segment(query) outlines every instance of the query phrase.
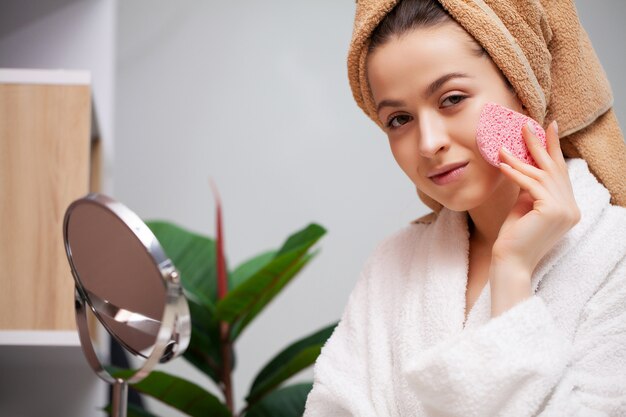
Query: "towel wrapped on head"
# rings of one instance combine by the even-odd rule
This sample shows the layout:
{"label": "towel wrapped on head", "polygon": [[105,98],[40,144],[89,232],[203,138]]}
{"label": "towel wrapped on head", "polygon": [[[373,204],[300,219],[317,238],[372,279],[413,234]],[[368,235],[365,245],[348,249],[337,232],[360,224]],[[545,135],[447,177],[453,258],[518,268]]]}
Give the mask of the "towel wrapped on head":
{"label": "towel wrapped on head", "polygon": [[[565,157],[585,159],[591,172],[610,191],[612,204],[626,207],[626,146],[613,108],[613,95],[607,78],[585,30],[581,25],[572,0],[438,0],[451,17],[465,29],[488,53],[512,86],[531,117],[545,128],[553,120],[557,119],[562,149]],[[358,0],[352,39],[348,56],[348,75],[355,100],[365,113],[381,127],[367,79],[366,60],[372,33],[385,16],[396,6],[399,0]],[[418,190],[421,200],[438,214],[442,205]]]}

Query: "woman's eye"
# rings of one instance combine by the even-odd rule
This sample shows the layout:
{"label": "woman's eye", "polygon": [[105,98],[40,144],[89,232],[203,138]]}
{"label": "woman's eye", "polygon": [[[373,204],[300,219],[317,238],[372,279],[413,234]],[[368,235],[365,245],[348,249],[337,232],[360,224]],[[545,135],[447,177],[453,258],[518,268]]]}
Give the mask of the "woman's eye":
{"label": "woman's eye", "polygon": [[399,115],[391,118],[388,122],[387,126],[390,128],[397,128],[403,125],[409,121],[410,121],[410,116],[406,115]]}
{"label": "woman's eye", "polygon": [[[449,107],[453,105],[455,105],[462,101],[462,100],[466,98],[466,96],[460,95],[453,95],[449,96],[440,104],[444,107]],[[448,100],[451,104],[447,106],[444,105]]]}

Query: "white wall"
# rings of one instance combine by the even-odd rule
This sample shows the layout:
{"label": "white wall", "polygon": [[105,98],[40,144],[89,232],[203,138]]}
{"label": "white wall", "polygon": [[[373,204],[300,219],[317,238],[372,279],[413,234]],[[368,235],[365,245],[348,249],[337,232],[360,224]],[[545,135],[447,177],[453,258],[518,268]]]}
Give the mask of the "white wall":
{"label": "white wall", "polygon": [[[214,209],[207,178],[215,178],[223,199],[226,248],[231,267],[267,248],[277,247],[289,233],[315,220],[329,230],[320,243],[322,253],[246,331],[237,347],[236,396],[240,405],[257,370],[276,352],[292,341],[338,319],[366,257],[380,239],[427,211],[390,154],[384,135],[354,104],[347,80],[346,59],[355,5],[353,0],[289,0],[225,2],[203,1],[126,0],[119,5],[115,195],[145,218],[164,218],[214,237]],[[625,87],[623,74],[625,29],[621,23],[626,15],[624,3],[617,0],[594,3],[579,1],[583,17],[614,86],[619,119],[626,121]],[[161,368],[187,376],[207,386],[211,384],[182,359]],[[311,370],[300,375],[296,380],[312,380]],[[175,415],[157,406],[153,409],[164,415]]]}
{"label": "white wall", "polygon": [[614,93],[614,108],[623,133],[626,134],[626,78],[623,71],[626,66],[626,27],[623,22],[626,17],[626,3],[622,0],[605,0],[596,2],[577,0],[575,2],[581,22],[587,31],[597,54],[606,72]]}

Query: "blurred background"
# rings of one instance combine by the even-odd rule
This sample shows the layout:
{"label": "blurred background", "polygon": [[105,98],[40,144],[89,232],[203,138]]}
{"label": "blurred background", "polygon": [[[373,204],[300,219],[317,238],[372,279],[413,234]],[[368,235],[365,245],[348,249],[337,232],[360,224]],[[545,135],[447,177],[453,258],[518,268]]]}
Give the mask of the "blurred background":
{"label": "blurred background", "polygon": [[[201,232],[214,235],[215,209],[207,178],[213,177],[222,196],[226,252],[231,267],[266,249],[277,248],[289,234],[313,221],[329,230],[318,244],[321,252],[243,334],[237,345],[238,363],[234,376],[236,401],[240,404],[256,373],[271,357],[292,341],[338,319],[367,254],[382,237],[426,211],[388,149],[386,138],[355,104],[347,81],[346,56],[352,29],[355,2],[286,0],[267,2],[227,2],[185,1],[181,2],[123,1],[118,4],[116,95],[115,194],[145,218],[165,218]],[[185,361],[175,361],[169,368],[210,386],[210,382]],[[295,380],[312,380],[312,370],[298,375]]]}
{"label": "blurred background", "polygon": [[[237,368],[234,375],[236,404],[239,409],[255,374],[273,355],[293,341],[339,319],[365,259],[380,240],[428,211],[416,195],[413,185],[395,164],[383,133],[355,106],[347,80],[346,59],[356,2],[349,0],[288,0],[225,2],[190,0],[51,0],[31,1],[5,0],[0,8],[0,68],[54,68],[91,70],[95,105],[104,150],[103,191],[124,202],[144,219],[164,219],[209,236],[215,236],[215,204],[209,188],[209,177],[215,181],[222,195],[225,247],[230,269],[262,251],[279,247],[288,235],[314,221],[329,230],[318,244],[321,252],[244,333],[237,344]],[[593,2],[578,0],[576,6],[614,89],[616,113],[623,127],[626,120],[626,26],[626,3],[620,0]],[[211,381],[180,358],[160,369],[189,378],[215,392]],[[147,403],[156,414],[172,416],[180,415],[151,400]],[[313,380],[311,369],[296,376],[294,381]]]}

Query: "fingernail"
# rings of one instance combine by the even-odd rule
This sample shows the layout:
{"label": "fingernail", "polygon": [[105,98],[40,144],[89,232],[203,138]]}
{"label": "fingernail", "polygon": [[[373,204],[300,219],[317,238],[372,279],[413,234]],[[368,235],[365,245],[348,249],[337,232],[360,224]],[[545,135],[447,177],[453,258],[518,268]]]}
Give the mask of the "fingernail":
{"label": "fingernail", "polygon": [[526,124],[528,128],[533,135],[536,135],[536,132],[534,127],[529,120]]}
{"label": "fingernail", "polygon": [[553,122],[554,133],[555,132],[558,136],[558,124],[556,120],[556,118]]}
{"label": "fingernail", "polygon": [[506,146],[502,146],[502,148],[504,151],[506,153],[510,155],[512,155],[512,153]]}

